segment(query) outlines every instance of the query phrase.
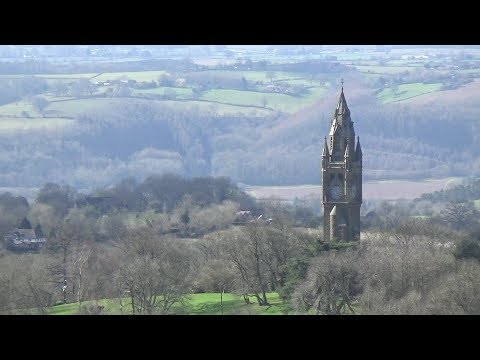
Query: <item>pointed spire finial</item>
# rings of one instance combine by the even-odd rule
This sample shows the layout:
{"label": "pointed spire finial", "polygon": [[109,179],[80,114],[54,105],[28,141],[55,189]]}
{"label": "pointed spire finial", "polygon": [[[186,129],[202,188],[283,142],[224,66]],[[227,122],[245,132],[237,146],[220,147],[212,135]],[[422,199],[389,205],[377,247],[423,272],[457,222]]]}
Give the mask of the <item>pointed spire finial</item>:
{"label": "pointed spire finial", "polygon": [[357,143],[355,152],[356,154],[357,160],[362,156],[362,152],[360,143],[359,138],[359,136],[357,136]]}
{"label": "pointed spire finial", "polygon": [[329,152],[327,143],[327,139],[325,136],[325,140],[323,149],[322,153],[322,157],[328,157],[330,155]]}
{"label": "pointed spire finial", "polygon": [[343,88],[344,80],[342,77],[341,82],[341,89],[343,93]]}

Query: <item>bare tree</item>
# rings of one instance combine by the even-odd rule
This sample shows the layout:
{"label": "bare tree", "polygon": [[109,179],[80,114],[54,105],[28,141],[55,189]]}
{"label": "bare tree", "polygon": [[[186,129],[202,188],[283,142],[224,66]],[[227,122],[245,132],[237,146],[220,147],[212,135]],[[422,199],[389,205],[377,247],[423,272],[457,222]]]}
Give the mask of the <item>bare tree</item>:
{"label": "bare tree", "polygon": [[64,96],[67,96],[69,91],[68,87],[65,83],[64,81],[58,80],[53,85],[53,91],[56,97]]}
{"label": "bare tree", "polygon": [[133,314],[152,314],[156,313],[165,314],[170,313],[175,305],[183,303],[191,288],[192,275],[191,270],[191,256],[188,248],[178,240],[159,235],[154,228],[146,226],[135,230],[126,236],[121,246],[124,252],[123,266],[115,273],[115,281],[122,294],[128,291],[131,301]]}
{"label": "bare tree", "polygon": [[469,202],[461,203],[456,203],[452,202],[447,204],[444,210],[442,210],[441,215],[444,221],[449,224],[454,228],[459,230],[468,228],[472,226],[476,223],[478,215],[478,211],[474,207],[473,203]]}
{"label": "bare tree", "polygon": [[59,263],[51,269],[53,274],[57,279],[58,285],[65,286],[64,295],[64,302],[67,302],[67,294],[69,293],[74,297],[76,293],[77,285],[72,276],[72,263],[75,259],[72,256],[74,250],[86,243],[91,242],[94,238],[95,230],[93,226],[93,221],[85,216],[82,210],[73,207],[69,212],[65,219],[56,224],[50,234],[50,240],[47,244],[51,253],[55,255],[60,254]]}
{"label": "bare tree", "polygon": [[256,291],[255,294],[260,305],[269,305],[266,294],[267,292],[267,285],[264,262],[265,249],[263,239],[263,228],[261,224],[251,223],[244,227],[244,230],[247,236],[246,251],[247,249],[247,256],[253,261],[255,278],[262,296],[261,300]]}
{"label": "bare tree", "polygon": [[77,300],[80,308],[85,295],[86,290],[84,285],[85,281],[85,268],[92,253],[91,247],[84,243],[74,248],[72,256],[72,277],[76,284]]}
{"label": "bare tree", "polygon": [[399,85],[397,83],[393,82],[390,87],[393,95],[396,96],[398,95],[399,87]]}
{"label": "bare tree", "polygon": [[442,229],[422,220],[404,218],[396,221],[397,225],[391,229],[383,230],[362,239],[361,251],[363,255],[357,260],[365,290],[359,297],[358,303],[362,313],[373,314],[419,314],[428,312],[426,300],[430,293],[442,283],[442,279],[455,270],[455,259],[450,248],[451,243],[445,239],[453,240],[451,232],[442,233]]}
{"label": "bare tree", "polygon": [[298,310],[307,310],[314,309],[317,314],[334,315],[340,315],[346,313],[356,313],[352,306],[354,302],[363,289],[358,268],[358,253],[351,251],[339,252],[333,251],[328,253],[319,255],[312,263],[306,279],[295,291],[293,298],[294,307]]}
{"label": "bare tree", "polygon": [[43,116],[43,112],[45,108],[49,105],[49,102],[45,97],[41,96],[36,96],[31,99],[31,101],[32,105],[36,111],[40,112]]}
{"label": "bare tree", "polygon": [[269,81],[273,83],[273,79],[277,77],[277,74],[275,72],[269,71],[266,73],[266,77],[271,80]]}
{"label": "bare tree", "polygon": [[114,90],[115,92],[115,96],[120,97],[128,97],[132,96],[132,89],[126,86],[119,86]]}
{"label": "bare tree", "polygon": [[480,263],[476,260],[470,259],[468,260],[459,260],[455,271],[439,279],[438,286],[429,294],[426,307],[429,314],[463,314],[480,315]]}
{"label": "bare tree", "polygon": [[236,228],[229,231],[223,242],[223,252],[228,260],[233,264],[238,278],[238,284],[240,292],[242,293],[246,302],[249,303],[248,298],[249,293],[254,295],[261,306],[268,305],[267,292],[269,288],[268,280],[268,269],[263,259],[265,249],[265,245],[263,241],[263,228],[259,225],[252,223],[240,230]]}
{"label": "bare tree", "polygon": [[168,100],[175,100],[177,96],[177,92],[174,89],[168,88],[164,90],[164,98]]}
{"label": "bare tree", "polygon": [[51,261],[47,258],[38,256],[30,259],[30,267],[27,264],[24,275],[24,299],[30,301],[31,306],[35,307],[42,315],[47,314],[48,307],[53,306],[55,301],[56,283],[52,278],[49,270]]}
{"label": "bare tree", "polygon": [[268,100],[266,96],[262,96],[261,101],[262,108],[263,106],[265,109],[268,103]]}
{"label": "bare tree", "polygon": [[80,79],[78,80],[72,84],[71,90],[72,96],[78,97],[83,96],[88,96],[88,95],[92,96],[95,92],[95,86],[91,83],[89,79]]}
{"label": "bare tree", "polygon": [[0,280],[2,287],[0,293],[0,300],[1,310],[14,313],[30,313],[34,310],[40,314],[46,314],[50,306],[54,305],[56,285],[51,276],[49,269],[52,263],[52,259],[42,254],[24,254],[21,256],[17,256],[2,260],[2,264]]}

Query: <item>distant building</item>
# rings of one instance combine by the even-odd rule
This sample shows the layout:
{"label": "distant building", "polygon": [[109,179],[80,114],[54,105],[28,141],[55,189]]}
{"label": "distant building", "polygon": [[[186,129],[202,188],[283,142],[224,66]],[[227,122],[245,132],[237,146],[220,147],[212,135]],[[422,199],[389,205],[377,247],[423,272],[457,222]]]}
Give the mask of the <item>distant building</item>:
{"label": "distant building", "polygon": [[40,225],[37,225],[35,229],[36,230],[32,229],[30,222],[25,218],[24,218],[20,225],[16,228],[9,232],[4,238],[5,243],[7,249],[12,250],[26,251],[33,250],[33,251],[41,249],[46,243],[46,238],[44,237],[42,229]]}
{"label": "distant building", "polygon": [[270,219],[265,219],[262,214],[257,217],[253,216],[253,214],[249,211],[239,211],[238,213],[237,211],[233,224],[236,225],[243,225],[249,223],[260,223],[271,224],[273,220],[274,219],[268,218]]}
{"label": "distant building", "polygon": [[236,213],[235,218],[233,224],[244,224],[254,219],[250,211],[240,211]]}
{"label": "distant building", "polygon": [[354,128],[343,90],[343,79],[340,97],[334,115],[329,136],[329,144],[325,141],[322,156],[322,179],[324,214],[324,239],[329,240],[341,240],[345,241],[360,240],[360,209],[362,202],[362,151],[358,137],[355,147],[355,135]]}

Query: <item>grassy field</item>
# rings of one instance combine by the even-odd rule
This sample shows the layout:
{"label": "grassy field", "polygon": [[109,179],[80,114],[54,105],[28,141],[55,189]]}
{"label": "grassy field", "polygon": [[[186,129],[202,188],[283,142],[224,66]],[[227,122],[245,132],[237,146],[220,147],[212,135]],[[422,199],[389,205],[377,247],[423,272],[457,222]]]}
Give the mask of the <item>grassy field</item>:
{"label": "grassy field", "polygon": [[31,104],[31,102],[24,100],[20,101],[7,104],[0,106],[0,115],[3,116],[18,117],[22,116],[22,112],[25,111],[32,115],[37,114],[35,115],[40,115],[33,108]]}
{"label": "grassy field", "polygon": [[474,200],[474,204],[477,209],[480,209],[480,199],[476,199],[478,200]]}
{"label": "grassy field", "polygon": [[266,107],[285,112],[294,112],[313,103],[323,96],[328,91],[324,88],[318,87],[311,87],[308,96],[296,97],[284,94],[234,90],[224,89],[217,89],[211,90],[202,95],[202,99],[209,101],[216,101],[229,104],[250,106],[252,105],[259,106],[263,106],[263,100],[266,99]]}
{"label": "grassy field", "polygon": [[147,94],[164,95],[166,90],[169,89],[175,91],[176,95],[176,98],[181,99],[191,98],[192,94],[192,90],[191,88],[169,87],[156,87],[158,88],[148,89],[134,89],[134,94]]}
{"label": "grassy field", "polygon": [[127,80],[129,79],[139,81],[137,82],[144,81],[153,81],[151,80],[157,81],[160,76],[167,73],[167,71],[157,70],[155,71],[149,71],[127,72],[115,72],[103,73],[93,79],[93,81],[121,80]]}
{"label": "grassy field", "polygon": [[[279,297],[278,293],[269,293],[267,296],[270,306],[263,307],[259,306],[254,297],[250,297],[251,304],[247,305],[241,296],[227,293],[223,295],[223,315],[278,315],[287,314],[292,311],[288,307]],[[177,305],[177,312],[181,314],[198,315],[222,315],[222,306],[220,300],[220,293],[204,293],[202,294],[194,294],[190,295],[185,305]],[[131,314],[131,307],[129,299],[123,299],[121,305],[119,299],[103,299],[98,302],[92,301],[83,302],[82,305],[89,305],[98,304],[104,306],[104,310],[105,314]],[[53,315],[73,315],[78,314],[79,310],[78,302],[64,305],[58,305],[48,309],[48,314]]]}
{"label": "grassy field", "polygon": [[355,66],[360,72],[365,73],[389,74],[395,74],[407,71],[414,71],[419,68],[418,67],[412,66],[383,66],[375,65],[371,66],[363,65],[359,65]]}
{"label": "grassy field", "polygon": [[0,132],[17,131],[22,130],[27,131],[43,129],[49,129],[69,126],[73,124],[75,120],[63,118],[0,118]]}
{"label": "grassy field", "polygon": [[479,75],[480,73],[480,69],[462,69],[460,70],[456,70],[460,73],[465,74],[470,74]]}
{"label": "grassy field", "polygon": [[[366,181],[362,187],[363,198],[367,200],[374,200],[413,199],[418,197],[424,193],[436,191],[443,189],[453,179],[452,177],[442,179],[404,180]],[[247,193],[256,198],[265,199],[271,198],[287,200],[301,199],[307,197],[312,197],[321,198],[322,194],[322,188],[320,184],[318,185],[278,186],[247,186],[245,190]]]}
{"label": "grassy field", "polygon": [[[251,81],[257,81],[270,82],[271,79],[267,76],[268,72],[264,71],[243,71],[225,70],[227,71],[222,70],[214,71],[214,73],[229,75],[239,75],[245,77],[246,80]],[[298,78],[299,76],[298,74],[286,72],[278,71],[272,71],[275,75],[273,81],[285,80]]]}
{"label": "grassy field", "polygon": [[[151,89],[133,89],[133,95],[138,96],[150,94],[164,95],[167,89],[172,89],[176,94],[176,98],[172,100],[144,100],[159,102],[162,106],[188,108],[195,108],[201,112],[214,112],[221,115],[232,114],[239,114],[247,116],[265,116],[274,111],[293,113],[313,104],[327,94],[329,84],[320,85],[319,80],[311,80],[308,74],[302,74],[278,71],[274,71],[273,83],[287,83],[291,85],[302,85],[308,87],[307,95],[297,97],[279,93],[268,93],[257,91],[244,91],[232,89],[214,89],[207,91],[197,100],[192,100],[192,88],[162,87]],[[0,131],[5,130],[39,128],[62,124],[66,125],[65,121],[59,120],[55,121],[45,120],[32,106],[29,99],[0,106],[0,118],[3,122],[0,126]],[[53,117],[64,118],[75,117],[82,113],[103,107],[114,108],[116,104],[126,100],[122,98],[89,98],[57,97],[50,93],[42,93],[50,102],[45,111],[46,117]],[[133,79],[139,81],[147,81],[156,80],[167,71],[159,70],[151,71],[66,74],[42,74],[36,75],[50,81],[88,78],[92,81],[102,81],[118,79]],[[378,100],[384,104],[401,101],[417,97],[421,95],[437,91],[441,88],[441,84],[412,83],[400,85],[395,93],[389,88],[384,90],[377,95]],[[356,67],[367,76],[377,76],[376,73],[392,73],[415,69],[411,66],[373,66],[360,65]],[[248,71],[218,70],[219,74],[241,75],[250,81],[262,81],[265,85],[272,82],[266,71]],[[97,88],[97,93],[105,92],[108,87]]]}
{"label": "grassy field", "polygon": [[[327,86],[322,87],[318,81],[303,78],[299,74],[277,71],[273,79],[275,83],[287,83],[293,85],[302,85],[308,87],[308,94],[298,97],[276,93],[265,93],[257,91],[244,91],[229,89],[213,89],[204,93],[199,100],[192,99],[192,88],[160,87],[149,89],[133,89],[133,95],[152,94],[164,95],[167,89],[172,89],[176,94],[175,100],[164,100],[160,99],[144,101],[159,101],[164,106],[172,107],[195,108],[201,112],[214,112],[221,115],[240,114],[246,116],[264,116],[269,114],[273,111],[294,112],[312,104],[323,96],[327,91]],[[26,129],[47,127],[54,125],[66,124],[63,120],[57,120],[53,121],[44,119],[42,115],[33,108],[29,98],[0,106],[0,122],[0,131],[5,130]],[[50,102],[44,112],[44,116],[63,118],[75,117],[86,111],[93,111],[97,108],[106,107],[113,107],[120,101],[126,101],[121,98],[92,98],[58,97],[48,92],[41,94]],[[147,81],[156,80],[167,71],[158,70],[152,71],[66,74],[39,74],[35,76],[44,78],[51,82],[62,80],[69,82],[86,77],[92,81],[103,81],[117,79],[133,79],[139,81]],[[251,81],[261,81],[267,84],[272,82],[265,71],[217,71],[220,73],[241,75]],[[105,92],[109,86],[95,89],[97,94]],[[24,75],[12,75],[17,78]]]}
{"label": "grassy field", "polygon": [[272,79],[274,83],[287,83],[293,85],[318,86],[320,85],[318,81],[310,80],[308,75],[306,73],[303,77],[300,73],[294,73],[279,71],[270,71],[276,75],[271,79],[268,75],[269,72],[263,71],[245,71],[219,70],[213,72],[226,75],[239,75],[244,76],[246,80],[255,82],[260,81],[266,84],[270,84]]}
{"label": "grassy field", "polygon": [[385,89],[377,94],[377,98],[381,103],[386,104],[394,102],[397,102],[432,92],[439,91],[442,86],[441,83],[428,84],[420,83],[411,83],[399,85],[396,93],[390,88]]}
{"label": "grassy field", "polygon": [[81,99],[75,99],[57,102],[51,102],[47,109],[52,112],[69,116],[76,116],[86,111],[94,110],[95,108],[100,107],[111,106],[122,101],[120,98],[85,98]]}
{"label": "grassy field", "polygon": [[39,77],[40,77],[48,79],[81,79],[85,78],[89,79],[94,77],[99,74],[97,73],[81,73],[77,74],[74,73],[70,74],[38,74],[34,76]]}

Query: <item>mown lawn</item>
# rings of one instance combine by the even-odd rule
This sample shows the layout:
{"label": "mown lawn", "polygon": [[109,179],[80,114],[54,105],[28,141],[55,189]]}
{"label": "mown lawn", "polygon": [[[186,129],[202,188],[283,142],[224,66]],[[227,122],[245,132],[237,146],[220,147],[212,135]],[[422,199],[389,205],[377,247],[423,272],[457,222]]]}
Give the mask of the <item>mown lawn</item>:
{"label": "mown lawn", "polygon": [[[277,293],[270,293],[266,295],[271,306],[259,306],[254,297],[249,297],[252,304],[247,305],[241,296],[230,294],[223,294],[223,310],[224,314],[233,315],[244,315],[248,314],[257,315],[280,315],[288,313],[288,305],[284,304]],[[205,293],[203,294],[196,294],[192,295],[188,303],[186,310],[188,314],[197,315],[221,315],[222,311],[222,307],[220,301],[220,293]]]}
{"label": "mown lawn", "polygon": [[[282,301],[277,293],[268,293],[267,296],[270,306],[259,306],[254,297],[250,296],[251,304],[246,304],[242,297],[234,294],[227,293],[223,295],[223,315],[279,315],[293,313],[289,308],[289,306]],[[222,305],[220,301],[220,293],[191,294],[183,307],[181,304],[176,307],[179,314],[198,315],[222,315]],[[131,308],[129,299],[124,298],[121,305],[119,299],[105,299],[101,300],[97,303],[94,301],[86,301],[81,304],[86,306],[97,304],[103,305],[105,314],[131,314]],[[79,307],[77,303],[54,306],[48,309],[48,314],[53,315],[74,315],[79,313]]]}

